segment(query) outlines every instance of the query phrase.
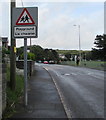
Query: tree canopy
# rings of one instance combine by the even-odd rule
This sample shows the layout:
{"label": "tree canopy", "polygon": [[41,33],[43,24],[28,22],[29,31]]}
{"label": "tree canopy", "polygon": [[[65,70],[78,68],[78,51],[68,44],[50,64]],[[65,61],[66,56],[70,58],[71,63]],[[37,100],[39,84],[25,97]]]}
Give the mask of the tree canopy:
{"label": "tree canopy", "polygon": [[97,35],[94,42],[95,46],[95,48],[92,48],[92,58],[95,60],[99,59],[102,60],[106,60],[106,53],[105,55],[106,47],[106,35]]}
{"label": "tree canopy", "polygon": [[[51,49],[44,49],[40,46],[38,45],[34,45],[32,46],[28,46],[28,49],[30,49],[30,55],[32,52],[35,56],[35,60],[38,61],[40,60],[41,61],[47,60],[45,61],[53,60],[58,62],[59,60],[59,55],[58,54],[55,50]],[[17,49],[17,56],[22,56],[23,54],[23,49],[24,51],[23,47],[21,47]],[[23,57],[19,57],[22,58],[23,60]]]}

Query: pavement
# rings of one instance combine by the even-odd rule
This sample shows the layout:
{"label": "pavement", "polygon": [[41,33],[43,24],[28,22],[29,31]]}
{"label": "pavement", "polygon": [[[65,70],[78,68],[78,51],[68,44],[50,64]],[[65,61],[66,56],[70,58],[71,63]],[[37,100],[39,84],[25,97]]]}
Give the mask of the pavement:
{"label": "pavement", "polygon": [[35,66],[35,69],[33,75],[29,81],[28,82],[29,86],[28,87],[28,103],[27,107],[24,107],[22,100],[17,106],[16,111],[17,111],[12,117],[12,119],[23,118],[34,118],[32,119],[39,118],[59,118],[67,120],[67,116],[64,109],[63,105],[61,101],[55,85],[52,79],[49,74],[43,67],[39,66]]}

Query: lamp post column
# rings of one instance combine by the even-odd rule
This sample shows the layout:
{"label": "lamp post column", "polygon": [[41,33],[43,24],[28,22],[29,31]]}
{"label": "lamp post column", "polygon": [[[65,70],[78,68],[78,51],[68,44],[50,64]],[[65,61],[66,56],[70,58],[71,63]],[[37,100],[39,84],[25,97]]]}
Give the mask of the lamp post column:
{"label": "lamp post column", "polygon": [[80,62],[82,58],[81,57],[81,47],[80,34],[80,25],[78,25],[79,31],[79,52]]}

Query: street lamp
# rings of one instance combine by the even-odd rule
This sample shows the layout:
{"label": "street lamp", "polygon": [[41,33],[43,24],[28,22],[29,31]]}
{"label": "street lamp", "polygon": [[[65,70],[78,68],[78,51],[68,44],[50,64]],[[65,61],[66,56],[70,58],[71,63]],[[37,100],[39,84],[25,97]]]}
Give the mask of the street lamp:
{"label": "street lamp", "polygon": [[80,35],[80,25],[72,25],[74,26],[78,26],[79,34],[79,50],[80,62],[81,60],[81,48]]}

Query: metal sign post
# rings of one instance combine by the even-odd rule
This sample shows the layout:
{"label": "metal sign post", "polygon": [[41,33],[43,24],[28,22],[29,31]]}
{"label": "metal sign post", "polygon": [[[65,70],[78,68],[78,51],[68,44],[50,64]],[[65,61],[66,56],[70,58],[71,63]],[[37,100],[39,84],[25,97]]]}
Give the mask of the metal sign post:
{"label": "metal sign post", "polygon": [[24,101],[26,107],[27,105],[27,38],[24,38]]}
{"label": "metal sign post", "polygon": [[33,7],[29,8],[29,7],[27,8],[13,8],[13,14],[12,23],[13,21],[12,28],[12,37],[15,38],[24,38],[24,103],[26,107],[28,103],[27,83],[27,38],[37,38],[38,36],[38,9],[37,7]]}

